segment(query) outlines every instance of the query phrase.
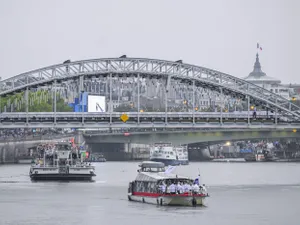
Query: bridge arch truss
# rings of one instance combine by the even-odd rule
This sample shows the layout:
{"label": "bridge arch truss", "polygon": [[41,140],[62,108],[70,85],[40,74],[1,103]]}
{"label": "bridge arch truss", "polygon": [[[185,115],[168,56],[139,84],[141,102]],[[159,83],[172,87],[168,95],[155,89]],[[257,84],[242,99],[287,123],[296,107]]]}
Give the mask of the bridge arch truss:
{"label": "bridge arch truss", "polygon": [[[95,59],[64,63],[43,68],[28,72],[0,81],[0,97],[12,94],[41,86],[50,85],[64,82],[70,80],[78,80],[82,91],[84,79],[104,77],[111,80],[116,77],[135,77],[139,79],[148,78],[160,79],[164,81],[166,94],[168,91],[172,80],[187,84],[193,91],[195,87],[201,87],[218,92],[222,95],[230,95],[248,102],[248,113],[250,104],[259,105],[269,109],[275,113],[275,118],[277,121],[277,114],[293,120],[300,120],[300,107],[292,103],[288,100],[276,94],[265,89],[231,75],[214,70],[198,66],[182,63],[182,61],[171,61],[152,59],[119,57],[121,58],[113,58]],[[195,107],[193,106],[193,112]]]}

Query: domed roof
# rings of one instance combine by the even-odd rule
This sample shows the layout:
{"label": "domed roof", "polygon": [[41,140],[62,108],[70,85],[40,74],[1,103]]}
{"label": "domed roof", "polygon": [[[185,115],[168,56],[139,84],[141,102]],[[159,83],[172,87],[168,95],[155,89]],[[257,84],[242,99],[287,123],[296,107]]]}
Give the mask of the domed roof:
{"label": "domed roof", "polygon": [[263,72],[261,68],[261,65],[259,61],[259,56],[257,52],[256,56],[256,60],[255,62],[253,71],[246,77],[243,79],[250,82],[256,82],[261,81],[259,82],[266,81],[272,81],[272,83],[281,83],[281,81],[275,78],[267,76],[266,73]]}

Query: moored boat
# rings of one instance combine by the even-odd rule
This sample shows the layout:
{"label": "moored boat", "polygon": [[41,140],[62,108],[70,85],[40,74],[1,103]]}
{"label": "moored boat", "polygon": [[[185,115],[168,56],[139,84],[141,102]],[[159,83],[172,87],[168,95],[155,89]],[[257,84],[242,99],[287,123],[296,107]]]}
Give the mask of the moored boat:
{"label": "moored boat", "polygon": [[51,153],[46,154],[44,150],[43,156],[43,160],[40,160],[31,166],[29,174],[32,180],[91,180],[95,175],[95,168],[89,164],[83,162],[83,158],[76,149],[72,148],[71,143],[65,142],[60,142],[55,144],[53,149]]}
{"label": "moored boat", "polygon": [[154,143],[150,148],[150,160],[156,162],[161,162],[168,166],[169,165],[175,166],[176,165],[187,165],[189,164],[188,155],[188,151],[187,146],[174,146],[170,143]]}
{"label": "moored boat", "polygon": [[197,184],[197,179],[195,180],[185,177],[176,175],[170,172],[170,166],[166,172],[164,163],[158,162],[147,161],[140,164],[140,169],[138,170],[138,174],[135,180],[129,183],[128,194],[128,200],[146,203],[159,205],[180,206],[191,206],[204,205],[204,199],[209,196],[206,191],[205,185],[201,186],[202,185]]}
{"label": "moored boat", "polygon": [[86,158],[86,162],[106,162],[106,159],[103,154],[99,153],[95,153],[91,154],[88,158],[87,160]]}

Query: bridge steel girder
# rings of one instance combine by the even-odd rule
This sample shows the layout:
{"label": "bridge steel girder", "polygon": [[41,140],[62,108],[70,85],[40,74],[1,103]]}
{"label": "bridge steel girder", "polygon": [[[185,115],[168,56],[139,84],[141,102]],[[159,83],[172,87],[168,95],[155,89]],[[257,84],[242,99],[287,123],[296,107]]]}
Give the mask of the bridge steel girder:
{"label": "bridge steel girder", "polygon": [[111,73],[114,76],[136,76],[147,77],[156,76],[170,81],[170,79],[178,79],[191,85],[194,81],[196,86],[202,86],[210,89],[220,91],[220,88],[224,94],[235,93],[244,99],[248,96],[258,101],[267,107],[288,116],[292,116],[300,121],[300,107],[292,103],[283,97],[242,79],[214,70],[198,66],[176,62],[162,60],[142,58],[106,58],[100,59],[85,60],[55,65],[28,72],[0,81],[0,96],[24,90],[28,87],[33,87],[40,86],[60,80],[66,80],[77,79],[81,76],[106,76]]}
{"label": "bridge steel girder", "polygon": [[298,132],[295,133],[291,131],[281,130],[274,130],[272,131],[264,129],[253,130],[247,129],[225,129],[223,130],[210,130],[181,132],[179,131],[157,132],[153,133],[148,132],[132,133],[126,135],[122,134],[84,134],[84,138],[87,144],[110,143],[131,143],[150,144],[162,142],[170,142],[175,145],[185,144],[202,143],[215,142],[230,141],[262,139],[270,139],[293,138],[300,138],[300,133]]}

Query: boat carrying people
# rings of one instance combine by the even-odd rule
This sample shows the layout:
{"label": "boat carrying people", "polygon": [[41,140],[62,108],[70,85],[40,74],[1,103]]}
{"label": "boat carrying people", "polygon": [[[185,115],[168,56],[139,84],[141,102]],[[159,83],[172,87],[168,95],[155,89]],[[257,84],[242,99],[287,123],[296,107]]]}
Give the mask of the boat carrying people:
{"label": "boat carrying people", "polygon": [[31,165],[29,173],[31,180],[91,180],[93,176],[96,176],[95,172],[95,168],[89,163],[83,162],[84,156],[79,153],[78,149],[72,147],[72,142],[58,142],[51,147],[46,149],[42,149],[40,153],[39,159]]}
{"label": "boat carrying people", "polygon": [[181,176],[171,173],[174,168],[175,167],[169,166],[166,171],[164,163],[159,162],[145,161],[140,164],[140,169],[138,170],[138,174],[135,180],[129,183],[128,194],[128,200],[152,204],[161,205],[188,206],[204,205],[204,201],[208,194],[205,185],[199,185],[199,177],[194,180],[186,177]]}

